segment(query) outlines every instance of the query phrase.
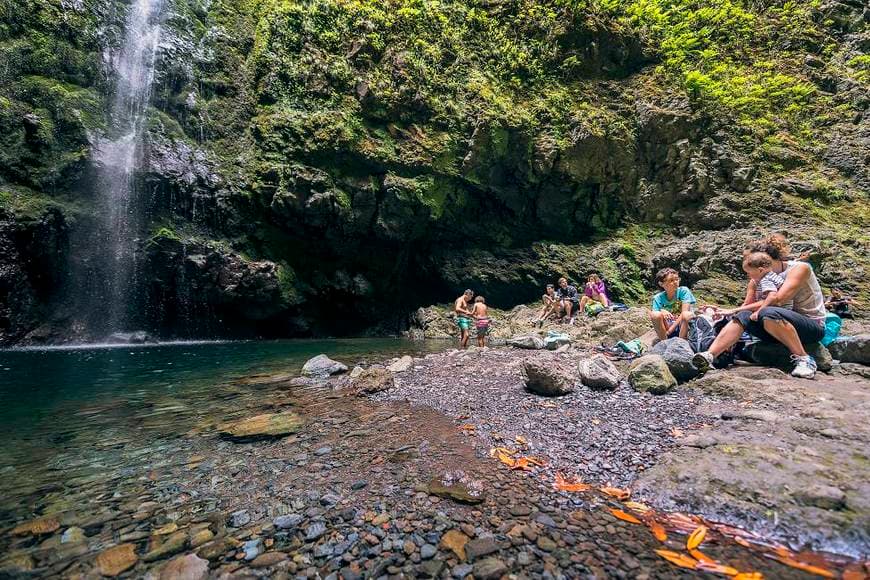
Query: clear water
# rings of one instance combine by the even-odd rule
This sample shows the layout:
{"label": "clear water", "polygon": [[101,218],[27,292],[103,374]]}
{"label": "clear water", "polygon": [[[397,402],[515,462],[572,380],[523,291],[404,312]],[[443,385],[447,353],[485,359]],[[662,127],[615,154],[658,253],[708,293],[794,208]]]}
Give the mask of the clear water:
{"label": "clear water", "polygon": [[[67,348],[0,351],[0,441],[0,521],[33,507],[44,490],[63,486],[66,494],[90,481],[109,481],[124,474],[138,472],[162,457],[160,453],[182,443],[189,434],[242,411],[261,412],[264,400],[274,396],[278,388],[267,380],[270,375],[297,374],[306,360],[322,352],[348,365],[371,363],[402,354],[418,354],[437,351],[453,345],[442,341],[413,342],[396,339],[346,339],[307,341],[302,340],[167,344],[146,346]],[[281,397],[292,398],[292,391],[282,391]]]}

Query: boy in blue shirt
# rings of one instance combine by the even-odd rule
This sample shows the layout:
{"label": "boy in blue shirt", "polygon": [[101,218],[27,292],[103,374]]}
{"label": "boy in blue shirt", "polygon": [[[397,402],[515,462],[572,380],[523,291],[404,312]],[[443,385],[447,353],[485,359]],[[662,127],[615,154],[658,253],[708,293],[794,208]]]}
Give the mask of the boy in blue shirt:
{"label": "boy in blue shirt", "polygon": [[678,272],[671,268],[663,268],[656,274],[656,282],[664,290],[653,297],[650,316],[655,330],[660,340],[676,337],[686,338],[689,330],[689,322],[694,318],[693,309],[696,300],[691,292],[687,287],[679,285],[680,279]]}

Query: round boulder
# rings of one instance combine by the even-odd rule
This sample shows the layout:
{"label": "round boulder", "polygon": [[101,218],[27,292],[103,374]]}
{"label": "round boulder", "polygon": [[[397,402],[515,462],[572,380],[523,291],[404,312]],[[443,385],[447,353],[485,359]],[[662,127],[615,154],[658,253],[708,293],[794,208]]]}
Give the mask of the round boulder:
{"label": "round boulder", "polygon": [[631,364],[628,375],[629,382],[634,389],[640,392],[649,392],[653,394],[665,394],[671,391],[677,384],[676,379],[671,372],[664,358],[660,355],[650,354],[638,358]]}
{"label": "round boulder", "polygon": [[832,342],[828,347],[832,356],[842,362],[849,362],[870,365],[870,334],[863,334],[852,336],[839,338]]}
{"label": "round boulder", "polygon": [[545,361],[526,361],[523,368],[523,378],[527,390],[536,394],[546,396],[561,396],[573,392],[576,378],[561,368],[552,360]]}
{"label": "round boulder", "polygon": [[302,369],[302,374],[307,377],[324,378],[336,374],[346,372],[349,368],[345,365],[331,359],[324,354],[320,354],[306,362]]}
{"label": "round boulder", "polygon": [[616,388],[622,379],[622,375],[616,367],[608,358],[601,354],[597,354],[591,358],[581,360],[579,364],[579,373],[581,381],[583,384],[593,389],[612,390]]}
{"label": "round boulder", "polygon": [[384,368],[373,367],[364,370],[353,380],[352,387],[357,394],[372,394],[388,390],[394,386],[394,377],[392,372]]}
{"label": "round boulder", "polygon": [[676,337],[661,341],[651,348],[648,354],[656,354],[661,356],[665,361],[669,369],[680,384],[699,376],[699,370],[692,364],[692,360],[694,353],[689,342],[682,338]]}

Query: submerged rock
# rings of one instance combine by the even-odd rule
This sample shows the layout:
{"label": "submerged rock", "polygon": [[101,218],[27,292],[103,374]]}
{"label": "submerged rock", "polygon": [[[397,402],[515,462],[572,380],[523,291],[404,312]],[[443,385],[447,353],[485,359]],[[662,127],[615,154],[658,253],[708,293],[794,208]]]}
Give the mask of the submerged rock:
{"label": "submerged rock", "polygon": [[828,348],[832,356],[842,362],[851,363],[857,363],[865,365],[870,365],[870,334],[855,335],[857,336],[843,337],[839,338],[830,344]]}
{"label": "submerged rock", "polygon": [[699,370],[693,365],[692,360],[694,353],[689,342],[682,338],[676,337],[668,339],[662,341],[653,346],[649,353],[659,355],[664,359],[669,369],[679,383],[688,381],[698,376]]}
{"label": "submerged rock", "polygon": [[112,333],[106,341],[111,344],[142,344],[150,342],[157,342],[154,338],[145,331],[141,330],[127,333],[123,332]]}
{"label": "submerged rock", "polygon": [[159,576],[159,580],[204,580],[208,575],[208,561],[193,554],[186,555],[177,557],[167,563],[162,569]]}
{"label": "submerged rock", "polygon": [[581,382],[585,385],[593,389],[603,389],[612,390],[616,388],[622,379],[622,375],[613,363],[603,355],[597,354],[591,358],[581,360],[579,364],[579,371]]}
{"label": "submerged rock", "polygon": [[290,410],[281,413],[269,414],[264,414],[221,425],[219,429],[222,437],[235,441],[246,441],[282,437],[296,432],[300,429],[304,422],[300,416]]}
{"label": "submerged rock", "polygon": [[339,362],[333,360],[324,354],[320,354],[306,362],[302,369],[303,376],[318,378],[325,378],[332,375],[342,373],[348,370],[347,366]]}
{"label": "submerged rock", "polygon": [[133,566],[138,561],[138,557],[135,552],[135,545],[131,543],[127,543],[112,547],[100,553],[95,560],[95,564],[98,571],[104,576],[113,577],[119,575]]}
{"label": "submerged rock", "polygon": [[573,392],[576,378],[559,367],[552,360],[544,361],[532,360],[524,362],[523,371],[523,378],[526,388],[533,393],[545,396],[561,396]]}
{"label": "submerged rock", "polygon": [[649,392],[653,394],[665,394],[671,391],[677,384],[676,379],[670,371],[665,359],[661,355],[652,354],[640,357],[631,364],[628,376],[629,382],[635,390],[642,392]]}

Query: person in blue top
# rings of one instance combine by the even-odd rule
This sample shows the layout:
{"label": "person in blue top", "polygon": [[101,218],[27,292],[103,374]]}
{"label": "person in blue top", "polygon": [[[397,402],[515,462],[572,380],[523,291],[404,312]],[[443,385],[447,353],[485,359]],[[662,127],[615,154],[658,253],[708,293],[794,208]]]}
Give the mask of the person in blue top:
{"label": "person in blue top", "polygon": [[679,285],[680,280],[679,273],[672,268],[663,268],[656,274],[656,281],[663,290],[653,297],[650,317],[654,328],[660,340],[676,337],[686,338],[689,330],[689,322],[694,318],[693,305],[697,302],[692,293],[687,287]]}

